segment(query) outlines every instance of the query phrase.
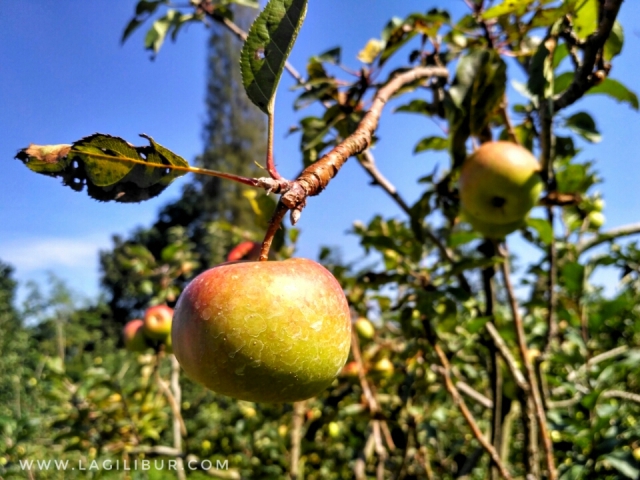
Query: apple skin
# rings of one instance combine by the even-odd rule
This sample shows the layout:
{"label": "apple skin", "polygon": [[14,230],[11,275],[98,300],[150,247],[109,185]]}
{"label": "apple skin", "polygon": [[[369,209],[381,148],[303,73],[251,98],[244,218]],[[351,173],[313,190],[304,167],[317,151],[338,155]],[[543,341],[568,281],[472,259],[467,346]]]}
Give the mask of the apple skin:
{"label": "apple skin", "polygon": [[157,340],[164,340],[170,335],[171,331],[174,312],[171,308],[166,305],[157,305],[147,309],[144,316],[144,332],[150,339]]}
{"label": "apple skin", "polygon": [[135,319],[128,322],[123,329],[123,340],[126,349],[132,352],[144,352],[148,347],[145,334],[144,335],[143,326],[144,322],[140,319]]}
{"label": "apple skin", "polygon": [[244,262],[222,264],[200,274],[184,290],[177,303],[172,330],[173,352],[187,375],[193,380],[216,392],[242,400],[261,402],[294,402],[315,396],[328,386],[340,372],[349,355],[351,336],[351,319],[349,307],[343,290],[331,273],[319,264],[307,259],[295,258],[282,261]]}
{"label": "apple skin", "polygon": [[511,225],[524,220],[529,212],[534,207],[543,188],[543,184],[540,174],[540,165],[529,150],[510,142],[499,141],[484,143],[471,155],[465,159],[461,168],[459,184],[461,206],[468,216],[478,222],[482,222],[492,225]]}
{"label": "apple skin", "polygon": [[482,221],[475,218],[466,211],[462,210],[460,215],[461,219],[471,224],[475,231],[483,235],[484,237],[492,239],[503,239],[507,235],[524,226],[525,226],[525,219],[520,220],[506,224],[498,224]]}
{"label": "apple skin", "polygon": [[245,241],[235,246],[229,253],[227,257],[227,261],[230,262],[241,260],[246,260],[251,261],[258,260],[262,246],[260,242]]}

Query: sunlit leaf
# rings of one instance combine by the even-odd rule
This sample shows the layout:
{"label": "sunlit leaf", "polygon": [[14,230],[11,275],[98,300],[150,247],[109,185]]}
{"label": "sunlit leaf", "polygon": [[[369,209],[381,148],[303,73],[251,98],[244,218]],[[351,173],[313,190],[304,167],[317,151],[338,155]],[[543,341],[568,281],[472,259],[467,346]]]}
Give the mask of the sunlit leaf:
{"label": "sunlit leaf", "polygon": [[307,8],[307,0],[270,0],[251,27],[241,52],[241,69],[244,88],[252,102],[267,114],[273,113],[276,90],[287,59],[303,22]]}
{"label": "sunlit leaf", "polygon": [[174,180],[185,173],[189,167],[186,161],[166,148],[158,144],[150,137],[141,135],[149,141],[149,146],[135,147],[121,138],[100,134],[95,134],[68,145],[39,146],[34,144],[22,150],[16,155],[28,168],[37,173],[62,178],[64,184],[79,192],[86,186],[88,194],[93,198],[101,201],[138,202],[157,196]]}
{"label": "sunlit leaf", "polygon": [[384,46],[384,42],[378,39],[370,39],[362,50],[358,53],[357,57],[362,63],[369,64],[373,63],[383,50]]}
{"label": "sunlit leaf", "polygon": [[496,18],[500,16],[511,14],[522,15],[527,12],[527,7],[536,0],[504,0],[503,2],[488,9],[482,14],[482,18],[485,20]]}
{"label": "sunlit leaf", "polygon": [[599,142],[602,138],[597,129],[595,122],[591,116],[585,112],[578,112],[567,119],[565,123],[566,127],[572,130],[590,142],[595,143]]}
{"label": "sunlit leaf", "polygon": [[609,37],[606,42],[604,46],[604,57],[606,61],[610,61],[616,56],[620,54],[622,50],[624,41],[624,33],[622,25],[616,20],[612,29]]}
{"label": "sunlit leaf", "polygon": [[449,145],[449,141],[447,138],[434,136],[430,136],[420,140],[418,144],[414,148],[414,153],[422,152],[428,150],[446,150]]}

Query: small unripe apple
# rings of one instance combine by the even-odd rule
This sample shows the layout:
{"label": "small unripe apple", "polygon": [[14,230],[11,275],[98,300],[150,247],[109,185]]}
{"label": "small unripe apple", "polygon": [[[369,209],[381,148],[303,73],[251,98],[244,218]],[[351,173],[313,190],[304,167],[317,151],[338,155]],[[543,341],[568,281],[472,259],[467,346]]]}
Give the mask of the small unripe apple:
{"label": "small unripe apple", "polygon": [[604,225],[605,221],[605,217],[603,213],[600,211],[591,211],[587,216],[587,218],[589,222],[589,226],[596,229],[600,228]]}
{"label": "small unripe apple", "polygon": [[328,427],[328,431],[329,435],[331,438],[335,438],[339,437],[341,432],[341,428],[339,424],[336,422],[329,422]]}
{"label": "small unripe apple", "polygon": [[244,241],[246,242],[242,242],[233,248],[229,253],[227,257],[228,262],[243,260],[253,261],[258,259],[260,254],[261,247],[261,243],[249,241]]}
{"label": "small unripe apple", "polygon": [[140,319],[135,319],[128,322],[123,329],[123,340],[126,349],[132,352],[144,352],[148,347],[146,337],[143,330],[143,321]]}
{"label": "small unripe apple", "polygon": [[461,168],[459,184],[461,206],[466,213],[471,224],[485,235],[490,226],[505,229],[497,236],[502,237],[520,226],[529,212],[534,207],[543,188],[539,163],[530,151],[514,143],[502,141],[484,143],[473,154],[466,158]]}
{"label": "small unripe apple", "polygon": [[361,317],[356,320],[354,325],[357,332],[361,338],[366,339],[373,339],[375,332],[375,328],[371,322],[367,318]]}
{"label": "small unripe apple", "polygon": [[601,212],[604,210],[605,206],[605,201],[601,198],[596,198],[593,202],[593,210],[598,211],[596,212]]}
{"label": "small unripe apple", "polygon": [[389,359],[385,357],[386,358],[382,358],[373,364],[370,370],[373,372],[380,374],[386,377],[391,376],[394,371],[394,365]]}
{"label": "small unripe apple", "polygon": [[177,303],[172,330],[173,351],[186,374],[193,380],[216,392],[242,400],[261,402],[294,402],[315,396],[331,383],[345,364],[350,349],[351,329],[350,309],[341,286],[329,271],[314,261],[296,258],[283,261],[245,262],[222,264],[198,275],[184,290]]}
{"label": "small unripe apple", "polygon": [[164,340],[171,333],[171,329],[174,310],[166,305],[157,305],[147,309],[144,316],[144,332],[150,339],[159,340]]}

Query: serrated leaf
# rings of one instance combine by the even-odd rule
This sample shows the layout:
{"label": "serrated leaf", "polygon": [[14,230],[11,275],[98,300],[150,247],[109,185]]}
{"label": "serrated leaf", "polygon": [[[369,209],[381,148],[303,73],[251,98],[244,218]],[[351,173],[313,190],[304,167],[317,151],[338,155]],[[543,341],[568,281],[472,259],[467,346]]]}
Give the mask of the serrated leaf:
{"label": "serrated leaf", "polygon": [[307,0],[270,0],[266,7],[259,15],[252,25],[241,52],[241,70],[244,88],[252,102],[267,114],[273,114],[276,90],[286,62],[305,17],[307,9]]}
{"label": "serrated leaf", "polygon": [[447,138],[434,136],[432,136],[421,139],[414,149],[414,153],[422,152],[428,150],[446,150],[449,145],[449,141]]}
{"label": "serrated leaf", "polygon": [[579,112],[566,119],[565,126],[578,134],[590,142],[595,143],[599,142],[602,138],[597,129],[595,122],[591,116],[585,112]]}
{"label": "serrated leaf", "polygon": [[179,156],[155,142],[150,136],[141,135],[149,141],[149,146],[135,147],[119,137],[101,134],[95,134],[68,145],[39,146],[33,144],[19,152],[16,156],[32,171],[50,176],[62,178],[63,184],[81,192],[86,185],[88,194],[93,198],[102,201],[137,202],[157,196],[174,180],[188,171],[189,167],[187,162]]}

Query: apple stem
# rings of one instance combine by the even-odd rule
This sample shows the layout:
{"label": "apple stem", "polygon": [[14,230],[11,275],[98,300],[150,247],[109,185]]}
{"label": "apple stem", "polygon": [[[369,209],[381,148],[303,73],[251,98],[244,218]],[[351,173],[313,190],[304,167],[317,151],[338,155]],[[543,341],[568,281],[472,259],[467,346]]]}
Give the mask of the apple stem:
{"label": "apple stem", "polygon": [[276,209],[271,219],[261,247],[260,255],[258,261],[266,261],[268,258],[269,251],[274,237],[281,225],[283,219],[289,209],[288,209],[281,200],[277,205]]}

